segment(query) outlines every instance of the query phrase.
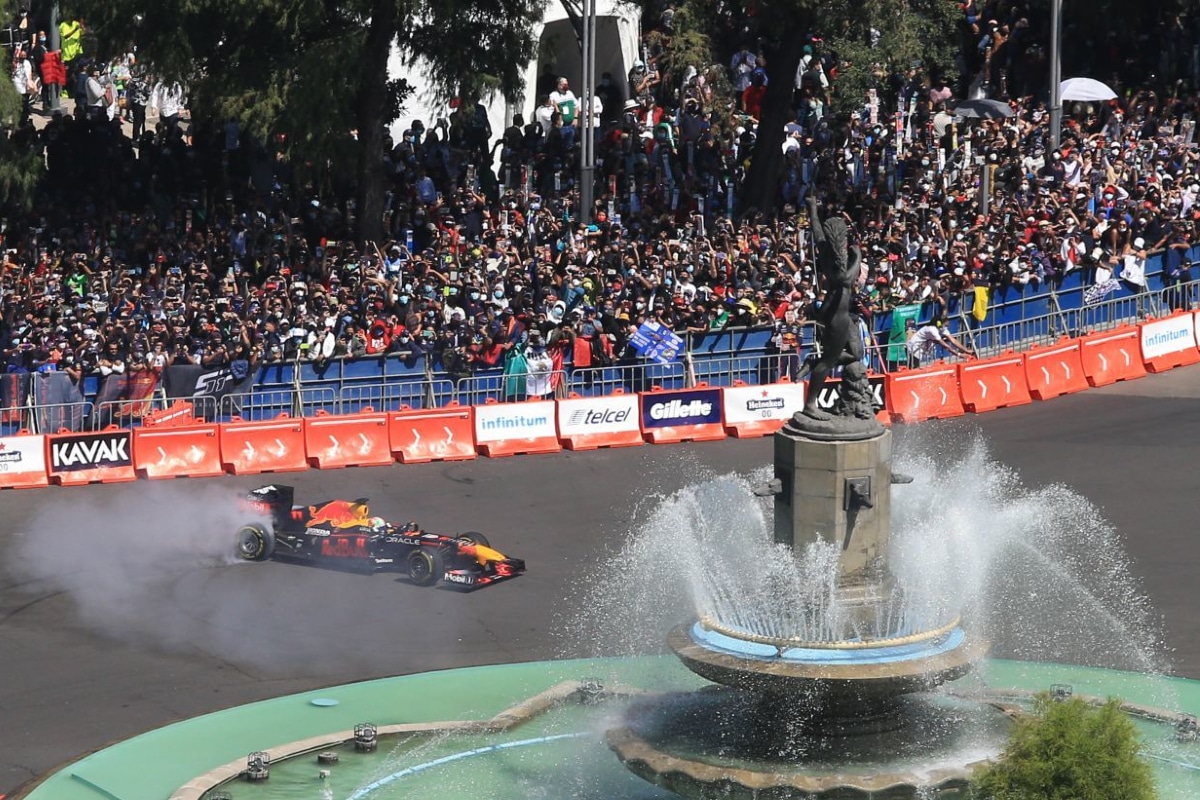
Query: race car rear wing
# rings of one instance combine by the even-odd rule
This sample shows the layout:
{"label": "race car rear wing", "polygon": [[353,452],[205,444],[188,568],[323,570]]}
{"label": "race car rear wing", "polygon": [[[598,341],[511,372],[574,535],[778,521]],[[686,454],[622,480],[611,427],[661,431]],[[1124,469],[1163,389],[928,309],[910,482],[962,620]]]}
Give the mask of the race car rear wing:
{"label": "race car rear wing", "polygon": [[245,496],[245,503],[251,510],[270,515],[274,524],[278,527],[284,527],[289,519],[293,505],[294,497],[294,487],[281,485],[267,485],[251,491]]}

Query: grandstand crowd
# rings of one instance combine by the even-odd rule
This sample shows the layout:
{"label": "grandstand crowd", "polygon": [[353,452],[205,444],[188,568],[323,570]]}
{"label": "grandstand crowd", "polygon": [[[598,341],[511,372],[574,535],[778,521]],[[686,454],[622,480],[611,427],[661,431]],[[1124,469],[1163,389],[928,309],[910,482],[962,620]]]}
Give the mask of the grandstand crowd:
{"label": "grandstand crowd", "polygon": [[[968,120],[956,115],[952,88],[917,69],[880,79],[879,98],[848,119],[828,114],[841,63],[813,37],[796,75],[776,75],[749,39],[726,66],[676,75],[660,74],[654,45],[626,76],[604,76],[597,91],[595,130],[587,132],[570,82],[549,70],[537,86],[538,112],[492,132],[482,106],[465,102],[438,119],[412,122],[386,157],[388,241],[354,244],[354,186],[334,178],[315,182],[232,122],[187,121],[185,87],[159,85],[128,58],[103,62],[81,52],[65,66],[74,114],[52,113],[45,83],[33,93],[38,37],[13,49],[14,85],[28,93],[28,114],[11,136],[16,145],[44,155],[48,175],[30,210],[7,209],[0,266],[0,357],[6,370],[109,374],[185,363],[215,366],[394,354],[414,362],[426,356],[455,375],[503,364],[507,354],[532,345],[586,366],[622,359],[633,330],[652,319],[681,333],[773,325],[779,351],[801,348],[800,330],[822,299],[806,237],[808,198],[834,198],[851,223],[866,266],[858,312],[869,319],[918,302],[933,316],[980,288],[993,302],[1058,282],[1077,269],[1089,284],[1146,283],[1138,268],[1148,253],[1165,249],[1165,281],[1190,280],[1186,251],[1196,241],[1200,175],[1193,128],[1200,92],[1143,75],[1111,102],[1067,104],[1060,148],[1051,147],[1048,110],[1021,65],[1037,55],[1023,19],[989,19],[965,2],[963,44],[988,93],[1010,105],[1012,117]],[[771,81],[795,83],[776,206],[745,213],[738,199],[764,96]],[[578,207],[579,140],[587,134],[597,140],[596,206],[586,215]],[[721,80],[733,85],[734,108],[718,107],[713,87]],[[656,43],[672,30],[666,13],[646,38]],[[986,170],[990,192],[984,213],[981,183]]]}

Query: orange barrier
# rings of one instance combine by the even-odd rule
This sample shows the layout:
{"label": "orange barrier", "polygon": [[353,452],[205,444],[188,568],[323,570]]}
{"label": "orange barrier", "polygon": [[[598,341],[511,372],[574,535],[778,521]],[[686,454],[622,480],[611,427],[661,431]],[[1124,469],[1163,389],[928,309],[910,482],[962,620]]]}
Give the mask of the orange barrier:
{"label": "orange barrier", "polygon": [[474,409],[470,406],[461,406],[455,401],[444,407],[431,409],[412,409],[403,405],[399,411],[388,413],[388,430],[391,451],[401,463],[421,463],[433,461],[451,461],[475,459],[477,455],[474,439]]}
{"label": "orange barrier", "polygon": [[638,416],[638,399],[636,395],[627,395],[619,389],[611,395],[599,397],[582,397],[575,393],[557,403],[557,422],[560,440],[565,448],[573,451],[613,447],[636,446],[644,444]]}
{"label": "orange barrier", "polygon": [[555,401],[549,400],[536,400],[500,404],[490,399],[484,405],[475,407],[474,422],[475,442],[479,452],[488,457],[500,457],[518,454],[551,453],[561,451],[562,447],[557,434]]}
{"label": "orange barrier", "polygon": [[1147,373],[1140,352],[1140,329],[1134,325],[1102,333],[1088,335],[1079,339],[1081,361],[1088,384],[1093,387],[1106,385],[1119,381],[1144,377]]}
{"label": "orange barrier", "polygon": [[183,477],[214,477],[226,473],[222,464],[218,426],[214,424],[170,424],[133,429],[133,454],[135,470],[139,475],[152,479]]}
{"label": "orange barrier", "polygon": [[806,383],[793,383],[785,377],[781,383],[750,386],[741,381],[735,381],[733,386],[722,390],[722,402],[723,424],[728,435],[740,438],[748,438],[769,435],[780,429],[795,413],[804,410]]}
{"label": "orange barrier", "polygon": [[656,444],[689,441],[710,441],[727,438],[722,422],[722,406],[721,391],[701,383],[690,389],[665,390],[655,386],[650,392],[640,393],[640,414],[643,437],[648,441]]}
{"label": "orange barrier", "polygon": [[958,365],[958,385],[965,410],[978,413],[994,410],[998,408],[1022,405],[1032,402],[1025,373],[1023,356],[1010,351],[996,358],[966,362]]}
{"label": "orange barrier", "polygon": [[305,448],[309,462],[314,466],[324,469],[352,466],[379,466],[394,463],[389,439],[387,414],[366,407],[359,413],[333,416],[321,411],[304,420],[304,434]]}
{"label": "orange barrier", "polygon": [[896,421],[911,423],[929,419],[957,417],[965,413],[958,385],[958,368],[954,365],[939,363],[920,369],[904,369],[888,374],[886,397],[888,414]]}
{"label": "orange barrier", "polygon": [[32,435],[26,430],[21,430],[14,436],[0,437],[0,489],[11,488],[33,488],[49,486],[49,479],[46,466],[46,450],[45,437],[41,435]]}
{"label": "orange barrier", "polygon": [[193,403],[183,400],[177,400],[170,407],[150,412],[142,418],[142,427],[162,427],[194,424]]}
{"label": "orange barrier", "polygon": [[305,447],[303,420],[291,418],[288,414],[280,414],[276,419],[253,422],[234,417],[231,421],[218,426],[222,464],[228,472],[235,474],[255,474],[265,472],[301,471],[308,468]]}
{"label": "orange barrier", "polygon": [[131,452],[131,431],[110,426],[101,431],[82,433],[63,431],[45,437],[49,482],[61,485],[78,485],[99,482],[124,482],[137,480]]}
{"label": "orange barrier", "polygon": [[1178,312],[1170,316],[1140,324],[1141,334],[1140,342],[1142,359],[1147,371],[1155,373],[1200,362],[1200,352],[1197,348],[1195,324],[1195,315],[1191,312]]}
{"label": "orange barrier", "polygon": [[1041,347],[1034,347],[1024,353],[1026,379],[1031,399],[1046,400],[1066,394],[1086,390],[1088,386],[1081,359],[1079,344],[1077,340],[1065,340],[1053,345]]}

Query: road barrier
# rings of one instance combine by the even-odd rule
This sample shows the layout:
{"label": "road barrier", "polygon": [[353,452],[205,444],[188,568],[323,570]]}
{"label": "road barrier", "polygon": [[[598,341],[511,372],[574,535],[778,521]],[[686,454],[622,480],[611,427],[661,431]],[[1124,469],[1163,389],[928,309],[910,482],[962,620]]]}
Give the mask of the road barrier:
{"label": "road barrier", "polygon": [[131,431],[110,426],[102,431],[77,433],[66,431],[46,436],[46,456],[49,482],[63,486],[96,483],[126,482],[137,480],[132,453]]}
{"label": "road barrier", "polygon": [[1147,371],[1156,373],[1182,366],[1200,362],[1200,351],[1197,346],[1195,313],[1190,312],[1180,312],[1169,316],[1141,324],[1141,356]]}
{"label": "road barrier", "polygon": [[1110,331],[1088,335],[1079,339],[1081,361],[1089,386],[1095,387],[1106,385],[1119,381],[1143,377],[1148,374],[1140,352],[1140,329],[1134,325]]}
{"label": "road barrier", "polygon": [[133,454],[135,470],[140,476],[152,479],[184,477],[214,477],[226,473],[221,458],[219,431],[218,425],[211,424],[176,424],[144,426],[133,430]]}
{"label": "road barrier", "polygon": [[314,466],[322,469],[355,466],[381,466],[394,462],[389,436],[388,415],[382,412],[376,412],[369,406],[358,413],[333,416],[320,410],[315,416],[304,419],[304,445],[308,461]]}
{"label": "road barrier", "polygon": [[705,384],[697,384],[696,388],[668,390],[655,387],[649,392],[640,394],[640,422],[643,436],[646,441],[657,444],[691,441],[708,441],[726,438],[722,417],[721,389],[710,388]]}
{"label": "road barrier", "polygon": [[793,383],[785,378],[782,382],[759,385],[749,385],[737,380],[732,386],[722,390],[722,409],[724,429],[727,435],[742,438],[761,437],[778,431],[794,414],[803,411],[805,400],[805,383]]}
{"label": "road barrier", "polygon": [[570,450],[587,450],[610,447],[638,446],[645,443],[639,422],[638,395],[625,393],[619,389],[610,395],[599,397],[582,397],[575,393],[557,403],[557,421],[559,436],[564,448]]}
{"label": "road barrier", "polygon": [[938,363],[921,369],[902,369],[887,376],[888,387],[886,393],[888,412],[895,421],[912,423],[930,419],[949,418],[963,415],[965,411],[958,383],[958,369],[954,364]]}
{"label": "road barrier", "polygon": [[964,409],[978,414],[1000,408],[1027,404],[1031,402],[1024,366],[1024,357],[1011,351],[998,357],[958,364],[958,385]]}
{"label": "road barrier", "polygon": [[388,414],[389,441],[391,449],[397,460],[404,463],[420,463],[434,461],[446,461],[469,460],[478,457],[474,439],[474,408],[453,402],[444,407],[433,409],[413,409],[406,407]]}
{"label": "road barrier", "polygon": [[248,421],[235,416],[230,422],[219,425],[219,435],[222,464],[228,472],[236,475],[275,472],[301,471],[308,468],[305,446],[304,421],[281,413],[274,420]]}
{"label": "road barrier", "polygon": [[1027,385],[1031,399],[1044,400],[1087,389],[1088,385],[1082,364],[1078,340],[1070,340],[1043,347],[1035,347],[1024,354]]}
{"label": "road barrier", "polygon": [[537,400],[508,403],[498,403],[490,399],[484,405],[476,407],[474,416],[475,442],[480,453],[489,457],[500,457],[521,454],[550,453],[561,451],[562,446],[557,434],[555,400]]}
{"label": "road barrier", "polygon": [[32,435],[26,430],[22,430],[13,436],[0,437],[0,488],[37,488],[49,485],[49,477],[46,464],[46,448],[45,437],[41,435]]}

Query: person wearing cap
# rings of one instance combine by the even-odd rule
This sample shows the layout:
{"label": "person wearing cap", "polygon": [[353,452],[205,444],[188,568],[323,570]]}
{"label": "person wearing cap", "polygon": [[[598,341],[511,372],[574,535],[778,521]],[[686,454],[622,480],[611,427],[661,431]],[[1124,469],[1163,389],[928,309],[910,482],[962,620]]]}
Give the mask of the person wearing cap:
{"label": "person wearing cap", "polygon": [[937,358],[939,346],[953,354],[966,358],[976,357],[977,353],[964,347],[945,329],[946,317],[940,314],[924,325],[918,326],[915,320],[910,319],[906,321],[906,348],[909,354],[911,369],[926,366]]}

